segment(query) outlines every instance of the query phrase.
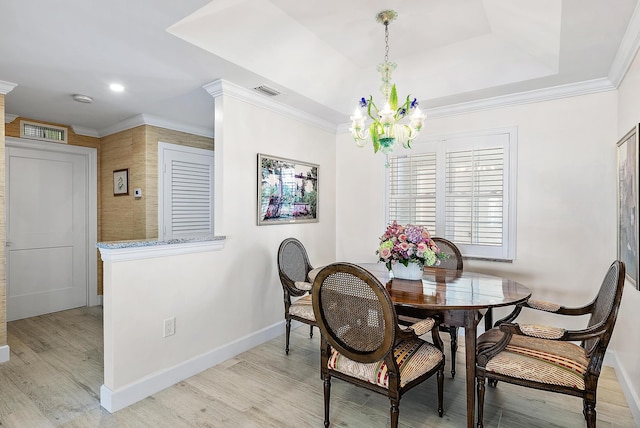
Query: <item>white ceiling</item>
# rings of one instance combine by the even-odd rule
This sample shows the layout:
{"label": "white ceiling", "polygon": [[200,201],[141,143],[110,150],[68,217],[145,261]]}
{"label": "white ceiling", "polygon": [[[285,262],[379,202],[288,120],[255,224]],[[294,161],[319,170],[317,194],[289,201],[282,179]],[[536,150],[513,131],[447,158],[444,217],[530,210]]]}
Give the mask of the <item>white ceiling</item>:
{"label": "white ceiling", "polygon": [[[197,133],[213,134],[213,98],[201,87],[221,78],[248,89],[264,84],[283,92],[272,100],[293,106],[335,125],[345,124],[359,97],[379,96],[380,77],[375,67],[384,59],[384,26],[376,22],[375,15],[383,9],[396,9],[399,17],[389,25],[389,59],[399,65],[393,76],[400,96],[416,96],[427,113],[453,105],[544,90],[565,93],[610,89],[616,87],[638,48],[640,29],[635,0],[359,0],[314,2],[313,7],[300,0],[121,0],[99,1],[73,0],[6,0],[0,3],[0,81],[18,84],[5,98],[5,113],[75,126],[89,134],[103,135],[115,125],[138,115],[157,118]],[[93,96],[92,105],[73,102],[72,94]],[[125,85],[125,93],[116,94],[107,89],[112,81]]]}

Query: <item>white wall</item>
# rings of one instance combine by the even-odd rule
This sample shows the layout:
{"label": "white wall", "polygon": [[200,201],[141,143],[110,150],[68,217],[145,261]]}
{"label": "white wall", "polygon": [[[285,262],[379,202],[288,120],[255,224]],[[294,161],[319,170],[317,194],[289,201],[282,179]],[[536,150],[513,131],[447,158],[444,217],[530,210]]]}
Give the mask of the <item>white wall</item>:
{"label": "white wall", "polygon": [[[637,360],[640,353],[640,336],[636,329],[640,320],[639,310],[640,306],[640,292],[628,283],[625,288],[615,334],[614,333],[612,346],[615,350],[618,361],[619,371],[622,376],[633,381],[626,392],[629,401],[634,400],[636,411],[635,415],[636,421],[640,421],[640,414],[637,410],[640,406],[640,365]],[[638,94],[640,94],[640,56],[637,56],[619,88],[618,105],[618,118],[617,137],[621,138],[640,121],[640,100]]]}
{"label": "white wall", "polygon": [[[512,263],[465,261],[465,268],[505,275],[530,287],[538,298],[549,299],[571,305],[585,303],[593,297],[605,272],[615,257],[616,240],[615,231],[616,91],[485,111],[437,119],[427,118],[421,138],[426,139],[457,133],[502,127],[517,126],[518,136],[517,259]],[[338,138],[337,159],[337,175],[340,185],[337,191],[337,254],[338,258],[375,260],[378,238],[384,230],[384,163],[382,154],[373,155],[370,146],[359,150],[348,136],[343,135]],[[357,230],[358,241],[352,243],[353,230]]]}
{"label": "white wall", "polygon": [[[107,410],[115,411],[206,367],[232,355],[246,344],[255,345],[269,335],[284,333],[283,291],[277,274],[276,255],[280,241],[291,236],[300,239],[307,249],[312,264],[319,265],[335,260],[335,135],[284,116],[226,96],[216,98],[216,113],[223,123],[216,126],[216,186],[224,189],[216,198],[216,234],[226,236],[224,250],[105,264],[105,383],[100,397]],[[319,223],[256,226],[258,152],[319,164]],[[163,339],[163,319],[176,317],[176,334]]]}

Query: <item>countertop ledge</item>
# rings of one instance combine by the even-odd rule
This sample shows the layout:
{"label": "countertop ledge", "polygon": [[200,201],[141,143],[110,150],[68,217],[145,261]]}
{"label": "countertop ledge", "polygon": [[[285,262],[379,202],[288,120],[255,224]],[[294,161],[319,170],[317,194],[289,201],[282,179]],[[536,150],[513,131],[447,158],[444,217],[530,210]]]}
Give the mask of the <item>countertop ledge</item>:
{"label": "countertop ledge", "polygon": [[164,240],[138,240],[122,241],[100,242],[95,245],[100,251],[102,260],[106,262],[115,262],[169,256],[184,254],[212,251],[218,251],[223,249],[226,236],[203,236],[201,237]]}

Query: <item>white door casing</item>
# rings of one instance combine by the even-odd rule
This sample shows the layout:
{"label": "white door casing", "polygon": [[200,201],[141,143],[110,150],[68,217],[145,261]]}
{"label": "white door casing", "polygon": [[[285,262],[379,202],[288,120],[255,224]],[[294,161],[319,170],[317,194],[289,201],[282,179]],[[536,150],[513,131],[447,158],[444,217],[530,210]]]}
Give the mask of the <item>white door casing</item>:
{"label": "white door casing", "polygon": [[97,235],[97,192],[96,149],[7,138],[6,143],[6,197],[7,241],[6,245],[7,299],[7,320],[14,320],[81,306],[99,304],[97,293],[97,264],[95,247]]}

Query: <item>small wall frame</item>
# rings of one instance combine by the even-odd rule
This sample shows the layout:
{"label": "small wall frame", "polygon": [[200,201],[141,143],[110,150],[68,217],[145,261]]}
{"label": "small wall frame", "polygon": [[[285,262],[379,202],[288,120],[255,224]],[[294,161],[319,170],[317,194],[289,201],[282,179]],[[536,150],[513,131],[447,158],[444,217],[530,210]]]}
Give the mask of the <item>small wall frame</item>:
{"label": "small wall frame", "polygon": [[258,154],[258,166],[257,225],[265,225],[318,222],[318,204],[319,188],[318,174],[319,166],[315,164],[262,154]]}
{"label": "small wall frame", "polygon": [[114,196],[119,196],[128,195],[129,193],[128,173],[128,169],[117,170],[113,171],[113,192]]}

